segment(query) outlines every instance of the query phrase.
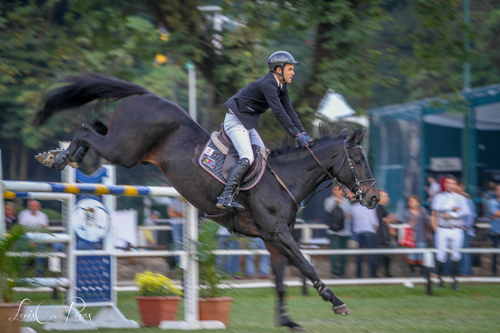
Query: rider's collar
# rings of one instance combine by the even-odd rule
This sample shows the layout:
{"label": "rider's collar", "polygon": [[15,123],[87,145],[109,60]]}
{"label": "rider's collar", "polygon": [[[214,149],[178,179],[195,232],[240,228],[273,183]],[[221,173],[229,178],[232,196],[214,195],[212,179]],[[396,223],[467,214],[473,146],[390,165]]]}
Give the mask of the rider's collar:
{"label": "rider's collar", "polygon": [[276,74],[274,72],[273,75],[275,78],[277,82],[278,86],[282,91],[283,89],[283,85],[279,80]]}

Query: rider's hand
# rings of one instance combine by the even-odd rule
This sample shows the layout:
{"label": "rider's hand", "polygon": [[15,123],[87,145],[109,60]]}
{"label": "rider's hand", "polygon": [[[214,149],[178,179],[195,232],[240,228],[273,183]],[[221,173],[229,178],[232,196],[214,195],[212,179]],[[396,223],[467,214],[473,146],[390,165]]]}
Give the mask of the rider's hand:
{"label": "rider's hand", "polygon": [[295,137],[302,147],[306,147],[308,145],[309,141],[305,135],[301,133],[297,133],[295,136]]}
{"label": "rider's hand", "polygon": [[312,139],[306,132],[302,132],[302,134],[309,140],[307,141],[312,141]]}

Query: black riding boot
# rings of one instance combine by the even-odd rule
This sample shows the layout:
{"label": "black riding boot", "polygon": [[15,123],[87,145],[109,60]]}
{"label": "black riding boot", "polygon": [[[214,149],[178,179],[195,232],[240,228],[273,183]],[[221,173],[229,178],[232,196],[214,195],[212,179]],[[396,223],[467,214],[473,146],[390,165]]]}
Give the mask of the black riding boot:
{"label": "black riding boot", "polygon": [[250,167],[249,159],[244,158],[238,160],[231,172],[226,183],[226,186],[221,195],[218,199],[216,206],[221,209],[234,209],[241,210],[245,208],[240,204],[235,201],[234,196],[235,191],[240,182]]}

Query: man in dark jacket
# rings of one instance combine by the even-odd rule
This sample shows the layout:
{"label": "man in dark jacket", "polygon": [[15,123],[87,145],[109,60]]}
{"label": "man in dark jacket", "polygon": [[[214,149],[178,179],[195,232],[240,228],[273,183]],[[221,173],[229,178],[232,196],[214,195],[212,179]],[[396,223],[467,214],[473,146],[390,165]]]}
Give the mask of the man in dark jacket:
{"label": "man in dark jacket", "polygon": [[245,209],[242,205],[233,200],[236,188],[254,160],[251,144],[266,148],[255,128],[258,124],[260,115],[270,108],[290,136],[294,136],[302,146],[307,146],[311,139],[305,131],[296,113],[291,104],[288,93],[287,84],[291,83],[294,75],[294,66],[297,62],[290,53],[283,51],[274,52],[269,58],[268,65],[270,71],[263,77],[253,82],[233,96],[223,105],[229,109],[224,121],[224,128],[231,140],[239,155],[239,159],[227,179],[226,186],[217,203],[217,207],[223,209]]}

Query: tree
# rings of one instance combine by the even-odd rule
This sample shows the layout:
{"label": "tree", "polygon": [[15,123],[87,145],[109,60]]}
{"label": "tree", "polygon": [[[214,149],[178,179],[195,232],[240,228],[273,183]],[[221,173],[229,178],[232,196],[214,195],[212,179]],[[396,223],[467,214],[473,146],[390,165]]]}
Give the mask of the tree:
{"label": "tree", "polygon": [[75,128],[74,124],[83,122],[84,112],[78,116],[67,114],[51,121],[50,125],[36,130],[31,125],[31,119],[40,99],[40,92],[60,73],[81,72],[83,69],[127,78],[133,65],[146,56],[153,57],[152,46],[158,43],[159,33],[151,23],[143,18],[133,15],[130,7],[124,7],[121,1],[108,1],[104,7],[100,1],[92,0],[82,0],[66,1],[51,1],[1,2],[0,7],[0,69],[0,125],[0,137],[8,148],[9,176],[13,179],[26,179],[28,171],[27,150],[41,147],[50,140],[63,137],[69,138]]}

